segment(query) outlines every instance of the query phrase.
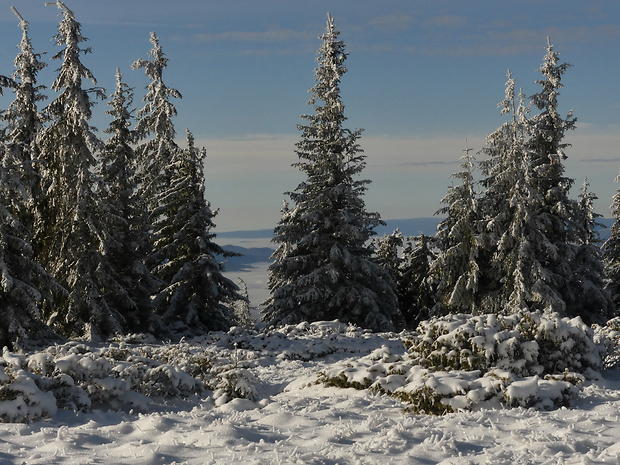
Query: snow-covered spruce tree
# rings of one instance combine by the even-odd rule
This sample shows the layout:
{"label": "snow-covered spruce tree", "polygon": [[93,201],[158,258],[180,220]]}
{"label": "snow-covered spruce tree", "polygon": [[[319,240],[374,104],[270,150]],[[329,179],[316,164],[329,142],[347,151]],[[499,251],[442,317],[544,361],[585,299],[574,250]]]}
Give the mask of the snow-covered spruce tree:
{"label": "snow-covered spruce tree", "polygon": [[615,315],[615,308],[609,291],[605,289],[605,274],[602,255],[600,235],[596,228],[604,226],[596,220],[602,216],[594,211],[594,201],[598,198],[593,192],[589,191],[589,181],[585,178],[578,200],[576,221],[578,228],[577,252],[574,261],[575,282],[578,301],[582,302],[585,311],[582,315],[586,321],[591,322],[604,323]]}
{"label": "snow-covered spruce tree", "polygon": [[172,119],[177,113],[175,106],[171,101],[172,98],[182,98],[180,91],[167,87],[163,81],[163,72],[167,65],[168,61],[163,52],[155,33],[151,32],[150,41],[153,46],[149,53],[151,60],[139,59],[132,64],[132,69],[144,69],[146,76],[152,80],[147,87],[147,93],[144,98],[145,106],[136,113],[139,119],[136,128],[136,132],[139,138],[145,141],[138,146],[136,150],[137,159],[138,193],[142,198],[146,200],[151,222],[155,221],[154,211],[160,209],[157,202],[158,194],[168,187],[173,173],[169,170],[173,160],[181,150],[175,142],[176,133]]}
{"label": "snow-covered spruce tree", "polygon": [[531,173],[530,185],[539,195],[542,201],[536,207],[540,227],[551,246],[544,249],[538,259],[546,264],[545,282],[548,287],[554,289],[562,298],[562,304],[551,307],[568,316],[581,316],[586,320],[592,320],[601,316],[604,310],[590,307],[589,303],[583,300],[584,295],[576,292],[580,287],[581,271],[575,269],[580,227],[575,223],[577,202],[569,198],[569,192],[574,180],[565,176],[563,161],[566,157],[565,149],[570,145],[564,141],[566,132],[575,128],[576,120],[570,111],[565,119],[558,113],[558,98],[560,90],[563,86],[561,82],[562,76],[570,65],[559,62],[559,55],[548,40],[547,53],[539,70],[544,78],[536,81],[542,88],[530,98],[540,112],[529,120],[529,139],[526,145],[531,155],[528,168]]}
{"label": "snow-covered spruce tree", "polygon": [[487,143],[482,152],[489,157],[480,163],[484,177],[481,183],[484,189],[479,204],[482,215],[481,230],[483,239],[480,256],[487,265],[482,272],[480,310],[485,313],[514,313],[524,309],[551,309],[557,311],[562,310],[563,300],[555,286],[548,283],[546,251],[555,248],[545,233],[545,221],[541,214],[540,206],[544,197],[534,186],[536,174],[531,167],[532,153],[527,149],[529,123],[528,119],[529,109],[521,92],[517,101],[515,94],[515,82],[509,70],[505,98],[499,105],[502,114],[508,114],[511,118],[487,138]]}
{"label": "snow-covered spruce tree", "polygon": [[361,131],[351,131],[343,127],[345,116],[339,88],[341,77],[347,71],[344,62],[347,56],[344,43],[340,41],[332,17],[328,15],[326,32],[321,36],[322,44],[318,52],[318,66],[315,71],[316,85],[310,89],[312,96],[308,105],[314,105],[314,114],[301,116],[308,123],[298,126],[302,134],[295,148],[300,161],[294,165],[306,174],[306,179],[289,195],[294,205],[290,211],[286,211],[275,229],[274,242],[280,244],[270,267],[269,287],[271,294],[263,311],[263,321],[276,325],[311,321],[337,319],[375,330],[391,330],[402,324],[394,284],[387,271],[373,261],[370,239],[376,226],[381,223],[378,213],[367,213],[362,196],[369,181],[355,179],[365,167],[365,159],[358,143]]}
{"label": "snow-covered spruce tree", "polygon": [[14,61],[15,69],[13,76],[14,81],[13,90],[16,96],[7,111],[0,115],[0,119],[7,123],[5,141],[16,160],[21,182],[26,191],[27,198],[24,211],[18,213],[20,221],[32,231],[37,207],[35,202],[40,196],[36,190],[39,178],[38,154],[37,139],[43,126],[44,117],[37,107],[38,103],[46,98],[40,91],[46,87],[37,85],[37,75],[47,65],[40,61],[41,55],[34,52],[28,33],[29,23],[23,19],[17,10],[11,7],[19,20],[19,24],[22,30],[22,37],[19,47],[20,51]]}
{"label": "snow-covered spruce tree", "polygon": [[124,317],[126,329],[133,332],[142,331],[154,332],[158,329],[153,319],[154,315],[151,297],[157,293],[163,283],[152,275],[145,262],[153,250],[150,233],[146,226],[149,222],[144,203],[136,192],[135,169],[135,153],[133,147],[136,137],[131,129],[133,89],[123,82],[120,70],[117,69],[117,86],[108,103],[110,109],[105,112],[114,118],[105,132],[111,136],[105,143],[100,155],[101,193],[112,213],[111,218],[115,223],[111,233],[107,255],[120,283],[127,293],[116,293],[105,297]]}
{"label": "snow-covered spruce tree", "polygon": [[402,262],[399,267],[399,275],[397,279],[397,291],[399,306],[407,328],[415,329],[420,322],[429,318],[436,303],[435,297],[436,293],[431,278],[431,264],[436,260],[436,255],[433,251],[434,239],[423,234],[417,237],[409,238],[404,245]]}
{"label": "snow-covered spruce tree", "polygon": [[446,216],[438,225],[435,237],[435,245],[438,251],[430,267],[430,277],[436,290],[436,303],[432,310],[433,314],[440,315],[450,312],[476,313],[476,302],[480,270],[478,254],[479,247],[477,233],[478,211],[473,174],[473,156],[469,153],[472,149],[465,149],[466,154],[462,158],[461,171],[450,176],[459,180],[460,184],[450,186],[447,194],[441,201],[444,205],[436,214]]}
{"label": "snow-covered spruce tree", "polygon": [[85,78],[96,84],[93,74],[80,62],[80,55],[90,51],[79,47],[85,39],[72,11],[59,1],[55,4],[61,11],[62,19],[54,40],[63,49],[53,58],[62,61],[52,88],[58,95],[45,110],[50,123],[41,134],[39,145],[42,164],[41,193],[44,198],[41,216],[35,226],[37,258],[62,286],[69,292],[68,296],[47,303],[44,309],[44,321],[67,336],[97,339],[123,330],[123,317],[110,305],[105,296],[124,293],[107,258],[109,244],[112,240],[109,231],[116,226],[116,218],[95,190],[97,180],[94,173],[96,162],[94,154],[102,145],[89,123],[92,115],[90,94],[105,99],[105,92],[99,88],[84,89],[81,84]]}
{"label": "snow-covered spruce tree", "polygon": [[374,259],[380,266],[388,271],[395,282],[397,281],[400,273],[399,272],[403,259],[401,255],[401,249],[403,248],[405,239],[402,233],[398,228],[391,234],[375,239],[375,244]]}
{"label": "snow-covered spruce tree", "polygon": [[[0,346],[7,346],[16,349],[18,345],[38,340],[48,340],[52,333],[42,321],[39,306],[44,298],[50,298],[53,290],[63,292],[55,281],[35,260],[31,242],[32,238],[32,188],[37,179],[32,162],[37,156],[35,139],[41,127],[41,117],[36,108],[36,102],[41,100],[36,83],[36,74],[44,66],[38,61],[39,55],[33,53],[27,32],[29,24],[13,9],[20,21],[23,34],[20,46],[21,50],[15,61],[16,69],[12,86],[16,98],[5,113],[0,116],[7,124],[4,141],[0,148],[0,309],[3,321],[0,331]],[[8,84],[8,78],[2,84]]]}
{"label": "snow-covered spruce tree", "polygon": [[[611,298],[616,310],[620,310],[620,187],[612,198],[611,211],[614,218],[614,223],[611,228],[609,239],[602,245],[604,270],[606,277],[606,288],[610,294]],[[615,178],[616,183],[620,183],[620,175]]]}
{"label": "snow-covered spruce tree", "polygon": [[174,327],[178,325],[202,332],[206,330],[227,330],[234,322],[234,312],[232,308],[235,301],[245,299],[239,293],[239,287],[223,275],[223,265],[216,257],[229,257],[236,254],[224,250],[213,241],[215,237],[213,219],[217,212],[212,210],[204,197],[205,183],[203,168],[205,151],[195,148],[193,135],[187,131],[187,150],[177,153],[170,165],[173,172],[168,188],[159,193],[156,199],[161,207],[154,212],[157,219],[154,225],[159,234],[155,244],[158,264],[153,271],[168,285],[155,298],[155,305],[165,324]]}
{"label": "snow-covered spruce tree", "polygon": [[427,318],[430,314],[430,310],[434,307],[435,299],[432,283],[429,279],[430,271],[430,265],[435,258],[435,254],[431,251],[433,239],[423,235],[416,237],[403,237],[402,233],[397,229],[392,234],[376,240],[376,248],[374,257],[378,264],[389,272],[396,285],[396,291],[400,310],[406,327],[414,329],[419,322]]}
{"label": "snow-covered spruce tree", "polygon": [[62,293],[63,291],[52,277],[35,261],[31,243],[31,231],[19,219],[17,213],[26,210],[27,195],[26,190],[19,177],[22,162],[18,158],[21,154],[16,145],[0,145],[0,314],[2,321],[0,328],[0,346],[7,346],[15,350],[33,342],[49,341],[54,335],[42,320],[39,306],[44,298],[50,298],[53,292]]}

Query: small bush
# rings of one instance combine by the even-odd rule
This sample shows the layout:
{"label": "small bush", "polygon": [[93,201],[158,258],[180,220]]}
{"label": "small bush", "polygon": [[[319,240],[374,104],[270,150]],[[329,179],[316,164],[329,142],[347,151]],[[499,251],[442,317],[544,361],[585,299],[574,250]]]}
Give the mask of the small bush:
{"label": "small bush", "polygon": [[603,367],[605,348],[593,341],[593,331],[578,318],[561,318],[557,315],[522,311],[516,314],[505,316],[492,314],[475,316],[459,314],[436,318],[420,323],[417,336],[406,339],[404,343],[412,360],[432,370],[478,370],[485,372],[493,368],[507,369],[518,376],[529,376],[562,373],[566,370],[589,375]]}

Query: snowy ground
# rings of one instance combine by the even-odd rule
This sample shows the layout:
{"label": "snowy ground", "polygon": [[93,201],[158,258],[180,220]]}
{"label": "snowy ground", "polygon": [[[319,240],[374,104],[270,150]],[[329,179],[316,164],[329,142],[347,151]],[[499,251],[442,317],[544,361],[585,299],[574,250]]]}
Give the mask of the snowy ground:
{"label": "snowy ground", "polygon": [[[520,408],[510,409],[499,408],[434,416],[403,414],[404,404],[389,396],[372,394],[367,390],[341,389],[315,384],[319,372],[337,365],[356,365],[361,357],[380,352],[397,358],[405,354],[399,335],[377,335],[359,331],[346,333],[325,323],[287,334],[280,332],[249,337],[242,332],[218,333],[186,345],[195,352],[216,346],[219,357],[227,357],[247,369],[255,400],[235,399],[222,405],[217,393],[210,390],[186,398],[154,399],[146,411],[109,411],[101,405],[85,413],[59,409],[53,417],[28,423],[0,424],[0,463],[33,464],[232,464],[436,464],[575,464],[618,463],[620,455],[620,373],[615,370],[603,372],[601,379],[585,382],[571,407],[547,411]],[[5,363],[11,356],[5,353]]]}

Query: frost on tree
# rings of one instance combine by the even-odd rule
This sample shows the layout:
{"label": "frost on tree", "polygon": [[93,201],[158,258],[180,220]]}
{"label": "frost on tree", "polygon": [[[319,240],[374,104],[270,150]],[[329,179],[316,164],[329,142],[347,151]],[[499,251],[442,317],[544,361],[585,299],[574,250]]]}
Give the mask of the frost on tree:
{"label": "frost on tree", "polygon": [[438,252],[430,267],[430,278],[436,291],[436,302],[432,310],[433,314],[440,315],[449,312],[475,313],[476,300],[478,292],[480,269],[478,262],[479,245],[477,232],[478,210],[473,175],[474,157],[469,153],[471,149],[465,149],[466,154],[462,158],[461,171],[451,175],[460,182],[451,186],[441,202],[445,205],[437,213],[446,217],[438,224],[434,242]]}
{"label": "frost on tree", "polygon": [[[35,261],[32,246],[32,188],[36,180],[36,174],[33,168],[33,159],[37,158],[35,141],[41,126],[41,116],[36,107],[37,101],[41,100],[36,83],[36,74],[43,66],[38,60],[39,56],[33,52],[28,35],[28,24],[17,12],[23,32],[20,51],[15,61],[16,70],[13,75],[14,80],[12,87],[16,97],[2,117],[7,124],[3,143],[0,147],[0,310],[3,320],[0,330],[0,346],[8,346],[16,349],[34,341],[49,341],[52,333],[43,322],[40,313],[40,306],[44,298],[50,298],[53,290],[62,294],[61,289],[51,276]],[[8,84],[9,80],[5,78],[1,84]]]}
{"label": "frost on tree", "polygon": [[585,231],[578,203],[568,197],[573,180],[565,176],[563,162],[568,144],[564,142],[565,132],[575,128],[575,120],[570,111],[565,119],[558,113],[558,96],[562,86],[561,77],[570,65],[558,62],[558,55],[549,43],[540,71],[543,78],[535,82],[541,86],[541,90],[529,99],[540,112],[530,118],[522,93],[515,99],[514,81],[509,73],[505,100],[499,104],[503,114],[511,114],[511,119],[490,136],[483,151],[489,157],[481,163],[485,177],[481,182],[483,189],[479,207],[482,219],[479,230],[481,235],[480,263],[485,263],[479,286],[480,299],[479,310],[483,312],[513,313],[522,309],[554,311],[564,316],[580,316],[587,321],[603,320],[610,310],[602,288],[600,267],[597,268],[594,250],[580,241]]}
{"label": "frost on tree", "polygon": [[[620,309],[620,187],[612,198],[611,210],[614,220],[609,239],[603,245],[603,258],[604,268],[607,280],[606,287],[611,296],[612,301],[616,309]],[[615,178],[616,183],[620,183],[620,175]]]}
{"label": "frost on tree", "polygon": [[345,116],[339,88],[341,77],[346,71],[344,63],[347,56],[343,42],[338,39],[339,32],[335,28],[333,19],[329,15],[326,31],[321,37],[322,44],[318,52],[318,66],[315,71],[316,85],[310,89],[312,96],[308,104],[314,106],[314,114],[301,116],[307,123],[298,126],[301,132],[301,140],[295,145],[299,161],[294,165],[307,176],[294,192],[288,193],[294,205],[285,211],[276,229],[274,240],[278,245],[270,270],[269,287],[271,295],[263,312],[263,320],[269,324],[279,325],[304,321],[331,320],[337,319],[375,330],[390,330],[401,324],[394,283],[388,272],[373,261],[370,240],[375,228],[381,221],[377,213],[367,213],[362,197],[369,181],[356,179],[365,166],[365,159],[358,143],[361,131],[351,131],[343,127]]}
{"label": "frost on tree", "polygon": [[177,113],[175,106],[171,101],[172,98],[181,98],[181,94],[175,89],[167,87],[163,81],[163,71],[167,66],[168,60],[165,56],[155,33],[151,32],[150,41],[153,46],[149,53],[151,60],[139,59],[132,64],[132,69],[144,69],[146,76],[152,80],[147,87],[147,93],[144,98],[145,105],[137,114],[139,120],[136,127],[136,132],[140,139],[145,140],[136,148],[137,158],[137,174],[139,182],[138,189],[139,195],[146,199],[151,221],[156,220],[153,211],[157,209],[158,205],[155,200],[157,194],[168,186],[172,175],[170,168],[172,161],[181,151],[175,141],[176,134],[172,119]]}
{"label": "frost on tree", "polygon": [[205,184],[203,168],[205,151],[195,148],[193,135],[188,131],[187,137],[188,149],[178,153],[171,163],[172,176],[169,187],[158,194],[156,199],[161,206],[155,213],[158,220],[154,223],[159,234],[155,244],[158,264],[153,271],[168,285],[156,296],[155,305],[165,324],[172,326],[188,327],[201,332],[205,330],[228,330],[234,322],[233,303],[244,298],[239,293],[239,287],[223,275],[223,266],[217,257],[229,257],[236,254],[224,250],[213,241],[215,237],[213,219],[216,214],[204,198]]}
{"label": "frost on tree", "polygon": [[37,139],[42,129],[44,118],[36,105],[45,98],[40,91],[46,87],[37,85],[37,75],[46,65],[40,61],[41,55],[34,52],[28,33],[29,23],[22,18],[15,8],[13,8],[22,30],[22,37],[19,47],[19,52],[14,62],[15,70],[12,76],[14,81],[12,86],[15,96],[7,111],[0,115],[0,119],[7,123],[4,140],[17,163],[16,167],[19,171],[18,175],[27,194],[26,209],[18,214],[21,222],[32,231],[37,206],[34,201],[40,197],[36,189],[40,175],[39,171]]}
{"label": "frost on tree", "polygon": [[537,173],[532,168],[532,160],[536,157],[527,147],[529,132],[528,108],[523,93],[515,94],[515,82],[509,70],[505,99],[498,105],[503,113],[511,118],[487,138],[487,143],[482,152],[489,157],[480,163],[484,177],[481,183],[484,189],[481,195],[480,207],[483,217],[480,230],[482,234],[480,258],[486,265],[482,273],[480,310],[484,313],[515,313],[523,309],[547,309],[557,311],[563,311],[563,300],[547,268],[547,251],[556,248],[545,233],[541,207],[545,196],[535,188]]}
{"label": "frost on tree", "polygon": [[108,258],[118,277],[118,281],[126,293],[115,293],[106,297],[116,310],[123,315],[126,329],[133,332],[146,331],[155,332],[159,326],[153,319],[153,308],[151,296],[157,293],[163,283],[152,275],[144,261],[153,253],[146,209],[141,197],[136,193],[135,156],[133,145],[136,140],[135,132],[131,130],[133,89],[123,82],[121,73],[117,68],[117,87],[108,103],[110,108],[107,112],[113,119],[105,132],[111,135],[101,151],[100,160],[101,194],[105,199],[109,209],[112,222],[108,250]]}
{"label": "frost on tree", "polygon": [[575,291],[584,309],[583,318],[590,323],[594,322],[602,324],[615,315],[615,309],[610,292],[605,287],[605,274],[601,248],[601,241],[597,227],[605,227],[596,220],[602,216],[595,212],[594,205],[597,196],[589,190],[589,183],[586,177],[578,198],[575,222],[577,226],[577,249],[574,266],[576,276],[575,283]]}
{"label": "frost on tree", "polygon": [[576,259],[579,227],[575,223],[577,202],[569,198],[568,193],[575,180],[565,177],[563,161],[566,157],[565,151],[569,144],[564,141],[566,133],[575,128],[576,120],[570,111],[564,119],[558,112],[558,97],[563,86],[561,81],[563,75],[570,65],[559,62],[559,55],[548,41],[547,53],[539,70],[543,78],[535,82],[541,86],[541,90],[530,98],[540,112],[529,120],[529,139],[526,146],[531,155],[528,167],[532,174],[531,186],[538,194],[541,200],[536,206],[540,223],[540,227],[551,246],[540,251],[545,253],[539,256],[539,260],[546,263],[545,283],[561,296],[562,304],[554,305],[560,312],[570,316],[581,316],[585,319],[594,318],[599,311],[590,307],[579,292],[580,280],[584,278],[576,267]]}
{"label": "frost on tree", "polygon": [[59,1],[55,4],[61,11],[62,18],[55,39],[56,44],[63,48],[53,58],[62,61],[52,88],[58,94],[45,110],[50,122],[40,137],[40,158],[43,169],[40,188],[44,201],[40,221],[35,226],[38,259],[63,287],[69,292],[68,296],[47,303],[43,317],[48,324],[66,335],[96,339],[122,331],[124,318],[110,305],[105,296],[125,292],[118,282],[107,258],[113,214],[94,190],[96,183],[94,172],[96,164],[94,153],[102,146],[89,122],[92,114],[91,94],[104,99],[106,94],[99,88],[83,89],[83,80],[89,80],[96,85],[95,76],[80,62],[80,55],[90,51],[79,47],[85,39],[72,11]]}

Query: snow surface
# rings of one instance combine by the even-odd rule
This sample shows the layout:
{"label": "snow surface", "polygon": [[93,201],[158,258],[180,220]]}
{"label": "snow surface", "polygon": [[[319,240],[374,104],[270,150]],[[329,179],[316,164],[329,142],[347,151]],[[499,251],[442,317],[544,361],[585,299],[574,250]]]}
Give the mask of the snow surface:
{"label": "snow surface", "polygon": [[[218,357],[232,359],[241,387],[246,389],[246,397],[225,401],[223,392],[208,390],[182,398],[151,398],[134,409],[107,410],[104,405],[98,405],[86,412],[50,408],[49,418],[28,423],[0,423],[0,463],[57,464],[253,464],[504,464],[553,464],[618,463],[620,455],[620,372],[616,369],[603,371],[599,379],[584,381],[570,408],[547,410],[496,407],[436,416],[416,415],[403,412],[405,405],[393,397],[360,390],[329,387],[316,383],[319,372],[327,372],[338,367],[360,367],[364,360],[386,365],[404,359],[405,353],[401,335],[349,331],[337,322],[325,322],[250,336],[241,330],[212,334],[199,340],[185,342],[184,351],[216,350]],[[88,354],[58,357],[55,367],[91,369],[84,360],[99,360]],[[5,352],[5,366],[16,370],[28,391],[33,390],[26,371],[15,368],[25,360]],[[534,377],[510,385],[524,395],[534,392]],[[161,346],[141,344],[144,354],[160,350]],[[44,355],[31,356],[31,363],[44,365]],[[102,389],[114,389],[112,381],[98,380]]]}

